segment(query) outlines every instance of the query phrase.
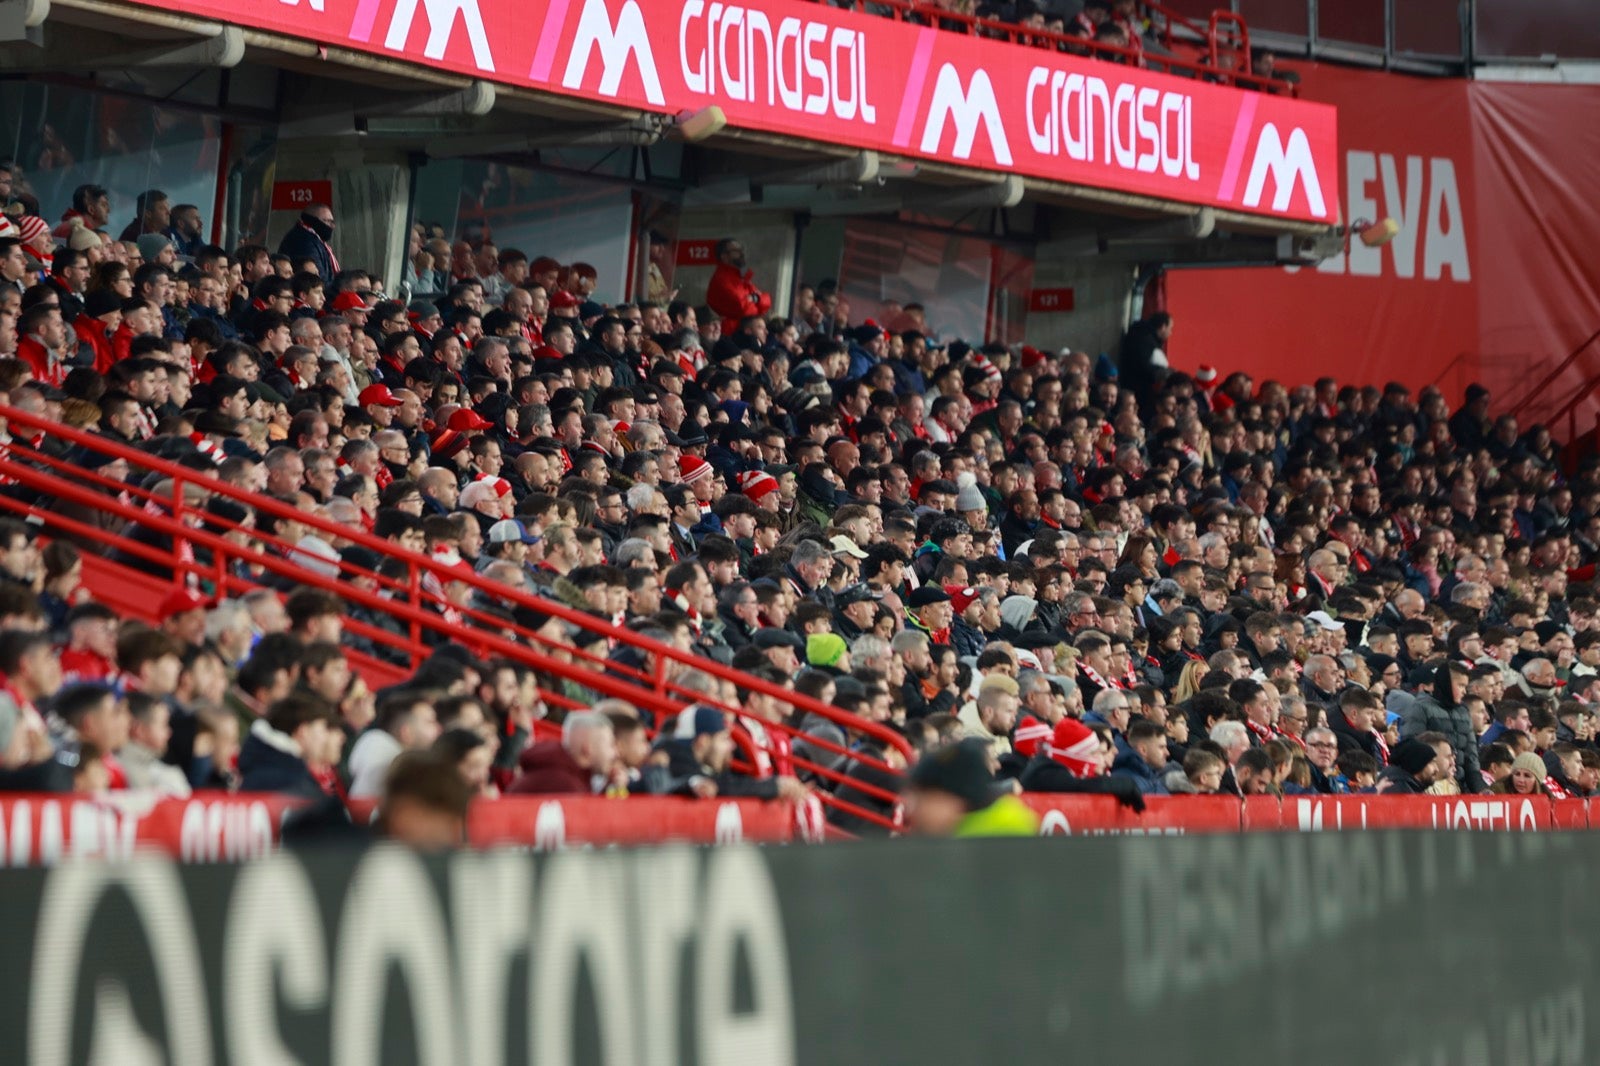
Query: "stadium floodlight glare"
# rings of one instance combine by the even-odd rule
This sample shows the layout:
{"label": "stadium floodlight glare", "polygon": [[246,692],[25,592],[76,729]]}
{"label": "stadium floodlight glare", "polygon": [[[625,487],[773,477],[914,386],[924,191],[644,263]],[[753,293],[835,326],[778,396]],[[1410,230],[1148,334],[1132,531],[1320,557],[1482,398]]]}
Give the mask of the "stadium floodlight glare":
{"label": "stadium floodlight glare", "polygon": [[1372,248],[1382,247],[1391,241],[1400,231],[1400,224],[1393,217],[1386,217],[1375,222],[1363,220],[1356,221],[1351,227],[1351,232],[1360,239],[1365,246]]}
{"label": "stadium floodlight glare", "polygon": [[721,106],[711,105],[696,111],[683,111],[677,117],[676,128],[681,138],[688,143],[697,143],[714,136],[727,126],[727,120]]}

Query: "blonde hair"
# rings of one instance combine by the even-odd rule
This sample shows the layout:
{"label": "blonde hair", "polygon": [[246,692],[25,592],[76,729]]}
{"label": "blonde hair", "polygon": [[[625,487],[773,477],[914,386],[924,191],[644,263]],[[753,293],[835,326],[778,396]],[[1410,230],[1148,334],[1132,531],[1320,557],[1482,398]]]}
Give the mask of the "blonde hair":
{"label": "blonde hair", "polygon": [[1191,661],[1183,668],[1173,694],[1173,702],[1181,703],[1193,697],[1199,690],[1199,685],[1205,674],[1209,672],[1209,667],[1204,661]]}

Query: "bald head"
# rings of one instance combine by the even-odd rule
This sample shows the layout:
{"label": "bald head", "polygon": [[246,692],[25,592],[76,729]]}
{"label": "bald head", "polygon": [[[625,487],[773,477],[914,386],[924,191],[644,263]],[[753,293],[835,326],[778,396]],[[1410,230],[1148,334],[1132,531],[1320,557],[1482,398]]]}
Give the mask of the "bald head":
{"label": "bald head", "polygon": [[1426,610],[1426,602],[1421,594],[1413,589],[1408,588],[1400,591],[1393,598],[1392,603],[1396,611],[1403,619],[1410,620],[1418,617]]}

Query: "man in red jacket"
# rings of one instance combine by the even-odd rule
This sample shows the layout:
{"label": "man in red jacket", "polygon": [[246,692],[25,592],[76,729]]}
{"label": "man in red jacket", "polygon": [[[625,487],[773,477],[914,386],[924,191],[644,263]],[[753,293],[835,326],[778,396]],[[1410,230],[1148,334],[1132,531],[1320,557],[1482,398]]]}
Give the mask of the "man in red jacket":
{"label": "man in red jacket", "polygon": [[615,738],[609,721],[601,714],[589,710],[569,713],[563,723],[562,739],[538,742],[525,750],[519,761],[521,772],[508,791],[513,794],[595,794],[605,788],[615,770],[616,756]]}
{"label": "man in red jacket", "polygon": [[771,309],[772,301],[770,294],[761,291],[753,282],[753,271],[747,270],[743,244],[732,237],[720,240],[716,248],[718,265],[708,285],[706,300],[708,306],[723,319],[723,334],[729,336],[738,331],[740,320],[751,315],[765,316]]}
{"label": "man in red jacket", "polygon": [[19,336],[17,357],[29,365],[34,380],[56,386],[61,385],[68,370],[59,356],[66,339],[66,329],[59,308],[52,304],[35,304],[20,316],[17,327]]}

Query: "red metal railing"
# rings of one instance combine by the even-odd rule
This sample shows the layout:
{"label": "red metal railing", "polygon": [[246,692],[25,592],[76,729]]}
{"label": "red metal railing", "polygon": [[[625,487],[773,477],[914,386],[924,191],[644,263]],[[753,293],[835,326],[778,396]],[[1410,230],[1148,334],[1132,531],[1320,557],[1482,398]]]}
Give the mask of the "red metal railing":
{"label": "red metal railing", "polygon": [[[628,700],[666,724],[690,703],[705,703],[747,722],[750,716],[740,705],[694,688],[691,671],[781,700],[800,714],[817,714],[851,735],[871,738],[910,756],[909,744],[893,730],[551,600],[508,587],[471,572],[446,567],[431,558],[222,482],[216,477],[2,405],[0,414],[17,437],[39,434],[128,461],[131,467],[171,480],[170,495],[134,487],[36,450],[17,438],[0,454],[0,474],[26,492],[0,495],[0,509],[38,521],[47,529],[85,544],[104,546],[166,572],[174,585],[204,582],[220,596],[236,596],[261,586],[252,571],[335,592],[347,603],[392,617],[405,625],[404,636],[347,616],[346,628],[415,666],[432,651],[426,637],[462,642],[480,656],[503,657],[530,667],[544,677],[570,681],[599,694]],[[191,486],[206,497],[221,496],[278,519],[294,519],[325,538],[357,544],[408,564],[404,581],[374,576],[376,592],[308,570],[287,556],[294,548],[267,534],[222,521],[186,497]],[[553,643],[499,617],[470,606],[458,608],[463,623],[450,623],[437,610],[443,602],[423,586],[428,576],[441,583],[460,580],[497,603],[534,609],[648,654],[649,671],[642,671],[565,643]],[[769,732],[805,742],[809,747],[899,778],[897,769],[879,759],[781,723],[760,723]],[[842,783],[882,804],[893,805],[897,795],[803,756],[790,754],[792,765],[827,782]],[[115,533],[61,514],[47,504],[63,500],[114,515],[128,525]],[[822,791],[823,802],[888,828],[893,820]],[[171,550],[146,544],[126,535],[137,525],[172,539]],[[572,709],[583,705],[543,685],[543,698],[554,707]],[[181,543],[205,550],[210,562],[185,557]],[[247,545],[228,539],[229,533],[242,534]],[[778,753],[770,741],[762,750],[770,756]],[[753,759],[755,747],[745,746],[746,761]],[[343,565],[342,577],[357,572]]]}
{"label": "red metal railing", "polygon": [[[1517,417],[1529,409],[1534,402],[1543,397],[1546,389],[1557,381],[1565,371],[1577,361],[1584,352],[1600,340],[1600,329],[1597,329],[1573,349],[1561,360],[1514,406],[1507,413]],[[1591,384],[1576,393],[1566,408],[1549,417],[1548,421],[1553,423],[1568,412],[1577,402],[1587,398]]]}
{"label": "red metal railing", "polygon": [[[1144,5],[1160,16],[1158,37],[1171,54],[1151,54],[1082,37],[980,17],[915,0],[832,0],[832,6],[846,7],[869,14],[971,36],[1010,41],[1022,45],[1129,64],[1143,58],[1149,65],[1189,73],[1204,80],[1296,96],[1296,88],[1286,81],[1254,75],[1247,61],[1235,70],[1221,65],[1216,35],[1216,15],[1210,28],[1157,4]],[[1197,61],[1171,51],[1185,44],[1172,34],[1176,25],[1192,36],[1192,45],[1205,56]],[[1223,11],[1230,23],[1234,20],[1248,58],[1248,34],[1242,18]]]}

